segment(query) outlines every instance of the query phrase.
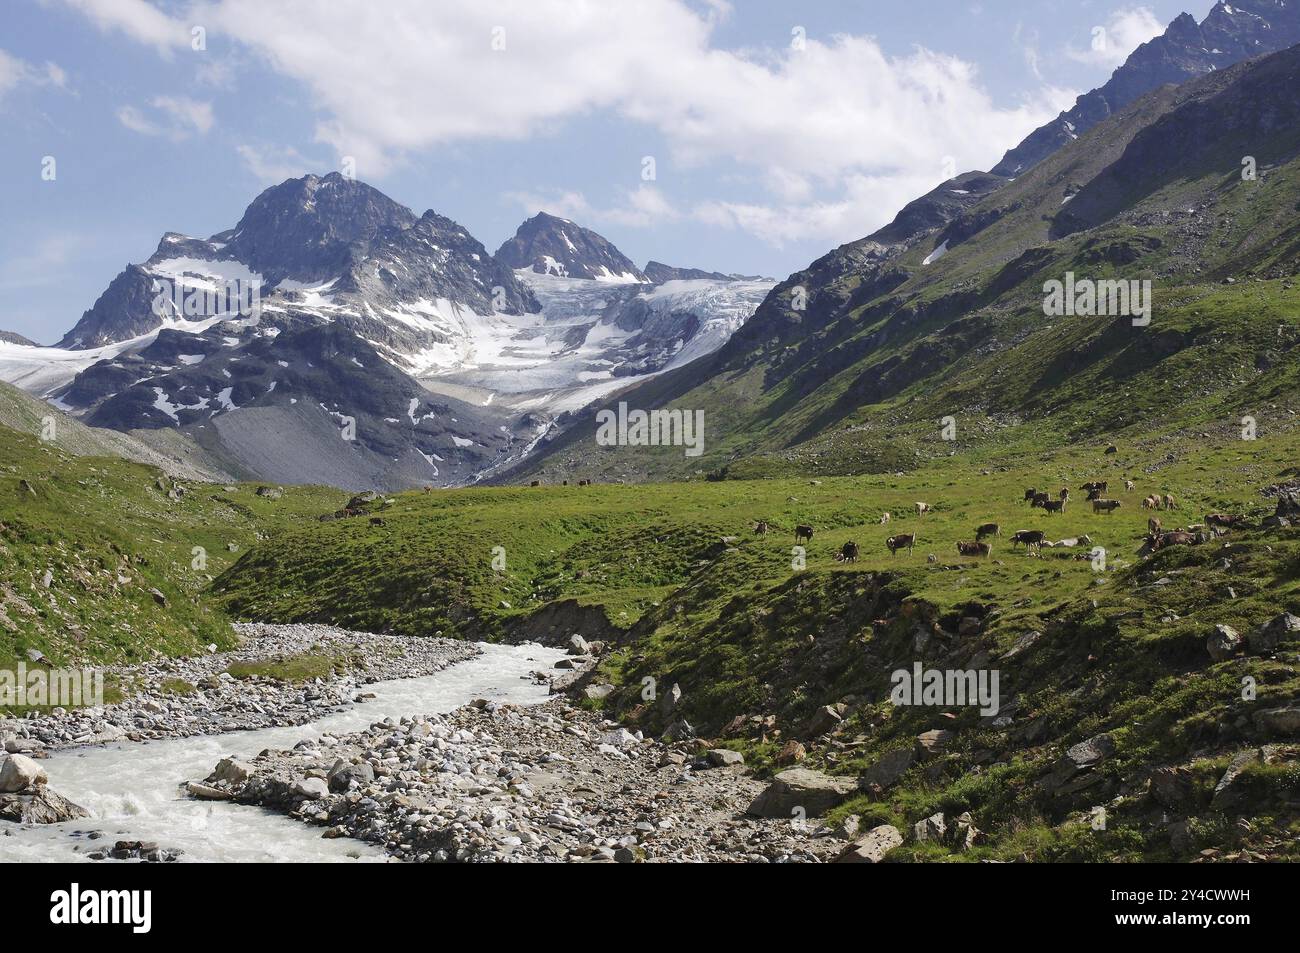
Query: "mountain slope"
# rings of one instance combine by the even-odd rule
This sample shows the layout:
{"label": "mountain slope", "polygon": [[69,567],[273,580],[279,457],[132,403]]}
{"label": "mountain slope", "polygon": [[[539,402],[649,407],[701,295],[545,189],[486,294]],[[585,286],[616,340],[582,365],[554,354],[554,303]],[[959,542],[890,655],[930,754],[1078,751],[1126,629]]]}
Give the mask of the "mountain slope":
{"label": "mountain slope", "polygon": [[[679,476],[727,466],[731,474],[795,468],[842,472],[903,469],[954,446],[940,439],[940,418],[957,418],[962,447],[996,440],[1008,456],[1048,438],[1074,440],[1202,422],[1225,428],[1262,402],[1279,402],[1297,382],[1294,363],[1284,358],[1300,338],[1295,316],[1297,256],[1294,219],[1300,188],[1294,127],[1297,50],[1290,50],[1147,95],[1011,183],[975,179],[949,202],[933,194],[873,238],[845,246],[779,285],[740,332],[707,361],[620,396],[634,407],[704,408],[709,416],[706,457],[692,461],[664,450],[590,447],[594,423],[589,413],[517,475],[520,479],[548,466],[558,475]],[[1044,283],[1069,274],[1088,279],[1127,278],[1153,281],[1157,316],[1148,328],[1135,328],[1125,315],[1044,319]],[[1261,171],[1257,182],[1242,179],[1242,155],[1257,155]],[[1170,379],[1197,381],[1196,390],[1169,388]]]}
{"label": "mountain slope", "polygon": [[11,385],[0,382],[0,427],[40,438],[45,445],[76,456],[118,457],[157,468],[176,478],[214,482],[232,479],[234,475],[222,467],[222,461],[207,454],[181,434],[170,431],[138,431],[127,433],[88,426]]}
{"label": "mountain slope", "polygon": [[1177,84],[1232,65],[1242,60],[1278,51],[1300,43],[1300,6],[1287,0],[1235,0],[1232,4],[1220,0],[1201,23],[1185,12],[1172,22],[1164,34],[1140,46],[1104,86],[1079,97],[1074,107],[1029,135],[1022,143],[1010,150],[992,172],[1008,178],[1019,175],[1151,90],[1168,83]]}

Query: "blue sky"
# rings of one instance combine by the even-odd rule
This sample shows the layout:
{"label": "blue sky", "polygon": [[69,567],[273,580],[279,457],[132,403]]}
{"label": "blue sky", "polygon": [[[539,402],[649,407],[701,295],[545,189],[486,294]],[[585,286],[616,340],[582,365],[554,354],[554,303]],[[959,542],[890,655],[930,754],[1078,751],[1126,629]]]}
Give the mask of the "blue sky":
{"label": "blue sky", "polygon": [[[47,343],[61,336],[126,264],[147,259],[165,230],[205,237],[234,224],[258,191],[291,175],[330,171],[350,156],[356,175],[418,212],[433,208],[461,222],[492,251],[530,214],[543,208],[596,228],[634,259],[783,277],[830,249],[885,224],[903,203],[940,183],[947,161],[959,171],[989,167],[1020,137],[1106,78],[1130,50],[1184,10],[1202,19],[1213,1],[1120,3],[1071,0],[928,0],[924,3],[746,0],[234,0],[5,0],[0,36],[0,209],[0,326]],[[1092,44],[1098,26],[1106,28],[1104,50]],[[47,156],[54,159],[54,179],[42,178]]]}

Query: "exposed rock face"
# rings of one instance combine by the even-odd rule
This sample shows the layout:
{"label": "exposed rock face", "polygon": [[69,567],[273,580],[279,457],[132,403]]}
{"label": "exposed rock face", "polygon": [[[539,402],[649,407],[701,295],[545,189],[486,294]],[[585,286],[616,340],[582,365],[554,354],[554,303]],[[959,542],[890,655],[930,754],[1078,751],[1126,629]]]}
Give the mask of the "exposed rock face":
{"label": "exposed rock face", "polygon": [[760,280],[753,276],[731,275],[694,268],[673,267],[654,260],[648,262],[643,271],[646,278],[655,285],[675,280],[711,280],[718,281],[741,280]]}
{"label": "exposed rock face", "polygon": [[34,347],[38,346],[35,342],[17,333],[4,330],[0,330],[0,343],[7,343]]}
{"label": "exposed rock face", "polygon": [[1103,86],[1079,97],[1073,108],[1031,134],[1021,144],[1010,150],[992,172],[1008,178],[1023,174],[1052,153],[1145,94],[1167,83],[1178,84],[1247,59],[1300,44],[1300,7],[1285,0],[1236,0],[1231,4],[1219,1],[1199,25],[1191,14],[1183,13],[1169,25],[1164,34],[1140,46]]}
{"label": "exposed rock face", "polygon": [[572,278],[635,282],[647,282],[647,277],[630,260],[602,236],[565,219],[542,212],[521,224],[515,235],[498,249],[495,257],[510,268],[519,269],[527,268],[537,273]]}

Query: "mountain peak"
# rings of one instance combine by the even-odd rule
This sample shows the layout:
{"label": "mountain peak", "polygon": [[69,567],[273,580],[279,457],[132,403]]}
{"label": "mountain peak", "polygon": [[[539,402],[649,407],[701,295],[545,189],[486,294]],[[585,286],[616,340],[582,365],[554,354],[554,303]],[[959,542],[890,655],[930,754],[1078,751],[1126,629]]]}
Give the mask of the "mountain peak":
{"label": "mountain peak", "polygon": [[410,227],[417,220],[411,211],[364,182],[332,172],[324,176],[310,174],[269,187],[252,201],[233,231],[212,237],[216,240],[225,239],[230,253],[273,282],[289,277],[301,279],[325,278],[337,274],[344,264],[351,243],[370,240],[385,229]]}
{"label": "mountain peak", "polygon": [[644,283],[649,280],[628,258],[603,236],[571,221],[542,211],[522,223],[513,238],[506,241],[496,253],[496,258],[511,268],[530,268],[534,273],[581,279]]}
{"label": "mountain peak", "polygon": [[1185,81],[1260,55],[1280,51],[1300,43],[1300,4],[1290,0],[1235,0],[1231,4],[1220,0],[1199,24],[1192,15],[1184,12],[1171,22],[1163,34],[1138,47],[1103,86],[1078,97],[1074,107],[1038,129],[1007,154],[991,172],[1011,179],[1024,173],[1063,146],[1149,92],[1167,84],[1181,85]]}

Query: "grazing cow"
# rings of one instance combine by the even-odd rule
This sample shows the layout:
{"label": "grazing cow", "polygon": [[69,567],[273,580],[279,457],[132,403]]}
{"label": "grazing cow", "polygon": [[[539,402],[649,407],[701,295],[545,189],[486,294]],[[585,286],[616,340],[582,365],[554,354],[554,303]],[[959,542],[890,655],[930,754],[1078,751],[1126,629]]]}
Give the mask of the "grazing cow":
{"label": "grazing cow", "polygon": [[918,517],[923,515],[926,513],[931,511],[931,507],[927,503],[921,502],[916,502],[915,505]]}
{"label": "grazing cow", "polygon": [[1037,495],[1038,491],[1034,488],[1025,489],[1024,498],[1023,496],[1024,501],[1032,501]]}
{"label": "grazing cow", "polygon": [[1165,494],[1163,498],[1164,508],[1168,510],[1172,510],[1178,508],[1177,502],[1173,495],[1169,494]]}
{"label": "grazing cow", "polygon": [[1108,481],[1092,481],[1082,485],[1081,489],[1091,492],[1095,490],[1099,491],[1103,494],[1108,490]]}
{"label": "grazing cow", "polygon": [[1151,547],[1153,551],[1174,545],[1194,545],[1197,541],[1197,536],[1193,533],[1182,530],[1155,534],[1147,537],[1147,542]]}
{"label": "grazing cow", "polygon": [[384,517],[374,516],[370,518],[369,523],[372,526],[382,526],[386,525]]}
{"label": "grazing cow", "polygon": [[1095,488],[1087,491],[1086,500],[1090,502],[1102,499],[1104,490]]}
{"label": "grazing cow", "polygon": [[804,539],[811,541],[813,534],[813,527],[809,525],[797,525],[795,531],[795,541],[797,543]]}
{"label": "grazing cow", "polygon": [[1150,517],[1148,521],[1148,530],[1153,535],[1158,535],[1162,529],[1162,524],[1160,519],[1155,517]]}
{"label": "grazing cow", "polygon": [[1028,551],[1040,551],[1045,538],[1045,533],[1042,531],[1031,531],[1023,530],[1016,532],[1013,536],[1013,549],[1016,545],[1025,544]]}
{"label": "grazing cow", "polygon": [[1125,479],[1125,486],[1126,492],[1132,492],[1136,490],[1136,485],[1133,481]]}
{"label": "grazing cow", "polygon": [[1224,528],[1232,528],[1241,524],[1245,521],[1245,516],[1219,513],[1211,513],[1205,515],[1204,522],[1211,526],[1216,526]]}
{"label": "grazing cow", "polygon": [[764,520],[760,520],[755,524],[754,529],[755,534],[763,536],[767,535],[768,529],[768,523]]}
{"label": "grazing cow", "polygon": [[986,523],[977,528],[977,541],[981,541],[985,538],[991,536],[1000,536],[1000,525],[996,523]]}
{"label": "grazing cow", "polygon": [[1104,454],[1108,455],[1118,454],[1118,449],[1116,445],[1112,444],[1105,449]]}
{"label": "grazing cow", "polygon": [[1035,495],[1031,501],[1031,507],[1044,507],[1050,498],[1049,494],[1046,492],[1040,492],[1035,494]]}
{"label": "grazing cow", "polygon": [[891,521],[891,515],[888,511],[882,514],[880,521],[880,525],[888,525]]}
{"label": "grazing cow", "polygon": [[1114,500],[1098,499],[1093,502],[1093,509],[1094,513],[1103,512],[1111,514],[1122,505],[1121,501]]}
{"label": "grazing cow", "polygon": [[1062,488],[1059,492],[1058,498],[1059,500],[1068,502],[1070,498],[1070,493],[1068,488]]}
{"label": "grazing cow", "polygon": [[856,563],[859,552],[858,545],[853,540],[845,543],[836,557],[839,561]]}
{"label": "grazing cow", "polygon": [[1158,498],[1154,496],[1148,496],[1143,500],[1142,505],[1143,509],[1150,509],[1152,510],[1160,508],[1160,503]]}
{"label": "grazing cow", "polygon": [[1045,502],[1043,507],[1048,514],[1064,512],[1067,500],[1049,501]]}
{"label": "grazing cow", "polygon": [[991,554],[991,545],[989,544],[977,541],[978,542],[957,542],[956,547],[959,554],[963,556],[981,556],[988,558]]}
{"label": "grazing cow", "polygon": [[906,549],[911,555],[916,539],[915,534],[894,535],[887,539],[886,543],[892,555],[901,549]]}
{"label": "grazing cow", "polygon": [[530,483],[531,488],[532,487],[538,487],[540,486],[540,482],[539,480],[535,480]]}

